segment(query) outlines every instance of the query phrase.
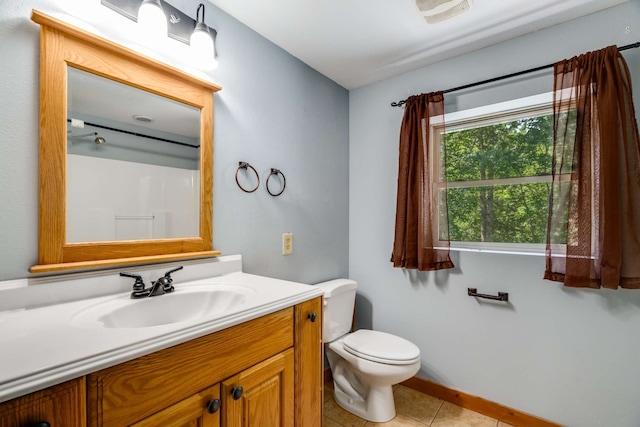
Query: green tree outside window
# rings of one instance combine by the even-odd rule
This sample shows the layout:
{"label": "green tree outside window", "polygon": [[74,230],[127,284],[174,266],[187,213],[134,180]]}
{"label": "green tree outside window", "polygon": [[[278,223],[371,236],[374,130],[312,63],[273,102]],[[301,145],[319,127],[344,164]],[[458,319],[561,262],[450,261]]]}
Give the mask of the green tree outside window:
{"label": "green tree outside window", "polygon": [[536,116],[520,118],[482,126],[447,131],[440,139],[440,157],[445,166],[447,189],[440,189],[440,197],[447,197],[450,241],[524,243],[540,244],[545,242],[551,174],[553,142],[553,115],[547,113]]}

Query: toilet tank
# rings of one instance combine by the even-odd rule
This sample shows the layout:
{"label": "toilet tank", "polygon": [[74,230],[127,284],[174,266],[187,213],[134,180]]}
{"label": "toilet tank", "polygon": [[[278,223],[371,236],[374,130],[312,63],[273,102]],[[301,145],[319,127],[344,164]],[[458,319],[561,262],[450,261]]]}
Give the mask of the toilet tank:
{"label": "toilet tank", "polygon": [[353,319],[357,282],[349,279],[337,279],[315,284],[323,290],[324,294],[323,329],[323,340],[327,343],[336,340],[350,331]]}

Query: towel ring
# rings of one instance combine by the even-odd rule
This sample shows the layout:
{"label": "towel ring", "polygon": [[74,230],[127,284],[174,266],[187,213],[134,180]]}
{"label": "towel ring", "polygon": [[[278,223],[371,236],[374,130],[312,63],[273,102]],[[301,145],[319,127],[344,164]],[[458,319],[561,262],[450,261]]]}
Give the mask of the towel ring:
{"label": "towel ring", "polygon": [[[259,175],[255,168],[252,166],[247,162],[240,161],[237,169],[235,175],[235,179],[238,186],[241,190],[247,193],[251,193],[256,191],[258,188],[260,184],[260,180]],[[257,181],[256,187],[250,190],[245,189],[240,183],[238,179],[238,172],[242,169],[247,170],[245,169],[250,168],[254,173],[256,175]]]}
{"label": "towel ring", "polygon": [[[268,193],[272,196],[276,197],[282,194],[284,191],[286,187],[286,178],[282,172],[278,169],[272,168],[269,176],[265,184],[266,189]],[[274,175],[281,175],[282,177],[283,182],[281,190],[277,193],[272,193],[269,188],[269,182],[270,178]]]}

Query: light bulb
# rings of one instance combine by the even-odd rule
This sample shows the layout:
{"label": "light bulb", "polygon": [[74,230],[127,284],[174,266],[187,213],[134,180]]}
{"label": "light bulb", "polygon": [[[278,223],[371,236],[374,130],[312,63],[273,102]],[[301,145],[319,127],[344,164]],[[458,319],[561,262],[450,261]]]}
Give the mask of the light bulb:
{"label": "light bulb", "polygon": [[161,5],[160,0],[143,0],[138,12],[138,25],[142,37],[150,41],[156,41],[164,39],[167,35],[168,30],[167,25],[167,20]]}
{"label": "light bulb", "polygon": [[194,63],[199,67],[205,69],[217,69],[218,64],[215,58],[215,49],[213,40],[205,24],[198,23],[191,36],[190,41],[190,47]]}

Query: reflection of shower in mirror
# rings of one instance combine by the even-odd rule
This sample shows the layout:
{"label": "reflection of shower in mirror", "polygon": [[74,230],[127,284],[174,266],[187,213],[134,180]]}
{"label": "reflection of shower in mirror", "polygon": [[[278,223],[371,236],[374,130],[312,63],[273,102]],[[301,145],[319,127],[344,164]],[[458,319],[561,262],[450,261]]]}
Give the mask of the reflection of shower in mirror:
{"label": "reflection of shower in mirror", "polygon": [[94,142],[96,145],[100,145],[106,143],[106,139],[100,136],[99,136],[97,132],[92,132],[84,134],[73,136],[72,135],[71,140],[73,140],[83,138],[89,136],[95,136]]}

